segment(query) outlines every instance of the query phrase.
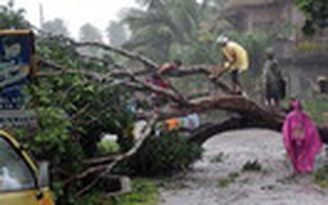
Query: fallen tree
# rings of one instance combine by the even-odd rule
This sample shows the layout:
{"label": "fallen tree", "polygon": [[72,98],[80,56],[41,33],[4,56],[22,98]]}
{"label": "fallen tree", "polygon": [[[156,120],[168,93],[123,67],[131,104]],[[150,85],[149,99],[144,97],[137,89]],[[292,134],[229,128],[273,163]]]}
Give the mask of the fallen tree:
{"label": "fallen tree", "polygon": [[[182,93],[177,89],[163,89],[149,83],[144,79],[158,68],[157,64],[143,56],[121,49],[97,43],[78,43],[66,38],[58,38],[58,42],[73,49],[77,58],[98,63],[103,63],[108,61],[97,57],[80,55],[76,49],[83,47],[95,47],[103,50],[107,52],[112,52],[129,59],[140,62],[137,66],[133,67],[112,63],[114,68],[100,71],[96,71],[85,67],[81,64],[78,69],[64,66],[51,61],[50,59],[40,59],[38,63],[41,69],[37,76],[39,78],[49,78],[65,76],[83,76],[86,84],[95,83],[100,85],[105,89],[111,86],[122,86],[129,89],[134,89],[146,93],[155,93],[159,94],[168,100],[173,105],[170,109],[162,110],[154,115],[153,110],[144,110],[136,114],[138,118],[143,118],[148,122],[148,126],[141,134],[141,140],[139,140],[126,152],[114,155],[90,158],[83,161],[84,168],[78,175],[70,176],[65,181],[65,186],[80,180],[91,177],[92,179],[90,183],[77,192],[77,196],[82,195],[91,189],[101,178],[101,177],[110,173],[117,163],[130,157],[137,152],[146,138],[150,136],[152,127],[157,121],[184,116],[191,113],[200,113],[212,110],[219,110],[228,111],[234,115],[224,120],[218,119],[218,123],[211,123],[203,125],[189,133],[189,139],[190,143],[202,144],[211,137],[217,134],[224,132],[238,129],[255,128],[260,128],[274,130],[280,132],[282,123],[285,117],[285,113],[274,111],[249,98],[231,94],[231,89],[227,84],[218,79],[207,79],[223,91],[218,95],[205,95],[195,98],[191,98]],[[168,78],[172,76],[176,78],[192,75],[203,75],[208,76],[213,73],[214,65],[192,65],[190,66],[185,66],[170,73],[162,78]],[[328,141],[328,125],[318,125],[322,140],[327,143]],[[78,111],[71,116],[80,116],[85,114],[91,106],[87,103],[78,109]],[[97,116],[93,116],[93,122],[97,120]],[[106,109],[103,112],[95,114],[100,115],[106,112]],[[140,64],[144,66],[141,69]]]}

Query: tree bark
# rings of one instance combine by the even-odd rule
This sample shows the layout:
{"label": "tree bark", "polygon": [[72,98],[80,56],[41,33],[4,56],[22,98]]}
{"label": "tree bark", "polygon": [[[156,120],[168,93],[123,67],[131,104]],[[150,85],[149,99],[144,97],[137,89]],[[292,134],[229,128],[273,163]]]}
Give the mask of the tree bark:
{"label": "tree bark", "polygon": [[[210,138],[215,135],[225,132],[239,129],[256,128],[268,129],[274,131],[281,132],[282,126],[282,122],[275,120],[274,121],[268,120],[270,117],[261,119],[248,116],[240,116],[238,117],[233,117],[228,119],[221,122],[208,124],[201,127],[195,130],[190,136],[189,141],[193,143],[202,144]],[[322,142],[328,144],[328,125],[320,125],[322,126],[317,126]]]}

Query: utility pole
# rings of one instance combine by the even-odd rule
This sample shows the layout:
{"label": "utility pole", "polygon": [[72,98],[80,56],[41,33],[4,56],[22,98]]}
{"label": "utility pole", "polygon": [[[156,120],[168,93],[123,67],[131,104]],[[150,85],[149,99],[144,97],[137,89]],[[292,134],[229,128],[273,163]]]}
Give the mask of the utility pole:
{"label": "utility pole", "polygon": [[40,29],[42,29],[44,24],[44,16],[43,7],[42,3],[39,3],[39,16],[40,20],[39,18],[40,24]]}

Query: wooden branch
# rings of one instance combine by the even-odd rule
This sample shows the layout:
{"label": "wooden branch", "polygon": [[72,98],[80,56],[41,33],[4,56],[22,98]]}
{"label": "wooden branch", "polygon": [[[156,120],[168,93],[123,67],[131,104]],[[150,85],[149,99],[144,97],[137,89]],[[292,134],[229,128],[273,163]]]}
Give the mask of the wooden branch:
{"label": "wooden branch", "polygon": [[130,74],[131,80],[132,81],[137,84],[130,83],[125,85],[132,87],[140,87],[141,86],[146,89],[150,91],[154,92],[163,96],[171,100],[176,103],[180,104],[181,105],[188,106],[189,104],[188,102],[182,94],[178,93],[178,91],[177,90],[169,89],[164,89],[160,87],[144,81],[134,77],[132,74]]}
{"label": "wooden branch", "polygon": [[193,113],[198,113],[214,109],[218,109],[223,110],[234,112],[244,116],[244,115],[251,116],[255,118],[262,119],[262,118],[269,119],[273,121],[277,121],[282,122],[284,118],[284,114],[270,111],[266,108],[259,105],[255,102],[248,98],[236,95],[221,95],[217,96],[210,96],[202,97],[190,100],[187,103],[188,107],[184,107],[178,106],[169,110],[164,111],[166,112],[159,112],[159,119],[165,119],[184,116]]}
{"label": "wooden branch", "polygon": [[[138,140],[131,149],[124,153],[116,156],[115,158],[111,158],[111,160],[109,164],[105,164],[90,168],[85,171],[78,176],[79,179],[83,178],[91,174],[102,172],[102,173],[97,176],[90,184],[78,192],[76,196],[78,197],[82,195],[88,191],[98,183],[100,179],[106,175],[111,171],[113,167],[117,165],[117,163],[128,158],[132,156],[137,152],[144,142],[150,135],[153,127],[157,121],[157,116],[155,115],[149,122],[148,124],[141,133],[140,138],[139,136]],[[104,160],[107,162],[109,161]],[[96,161],[96,159],[93,160]]]}
{"label": "wooden branch", "polygon": [[[193,65],[189,66],[183,66],[178,69],[174,70],[171,71],[165,74],[164,75],[164,76],[175,77],[181,77],[193,75],[206,75],[211,82],[216,86],[220,88],[223,92],[228,94],[232,94],[234,93],[230,86],[218,78],[220,74],[220,70],[219,68],[218,70],[216,65]],[[132,76],[130,75],[137,76],[148,75],[150,74],[149,70],[143,69],[138,69],[137,71],[133,71],[132,69],[128,70],[124,70],[118,69],[120,70],[114,70],[111,75],[118,78],[127,77]],[[214,73],[216,73],[213,75],[217,77],[212,77],[210,76]]]}
{"label": "wooden branch", "polygon": [[[166,76],[175,77],[181,77],[193,75],[197,75],[201,74],[208,75],[211,73],[211,68],[212,70],[213,65],[189,65],[191,66],[185,65],[187,66],[183,66],[175,70],[173,70],[165,74]],[[137,76],[148,75],[152,73],[147,69],[142,69],[138,68],[140,69],[130,69],[129,71],[118,69],[113,71],[112,74],[113,77],[128,77],[132,72],[134,76]]]}
{"label": "wooden branch", "polygon": [[[249,117],[243,116],[236,117],[230,118],[221,122],[206,125],[201,127],[193,132],[190,136],[189,141],[192,143],[202,144],[210,138],[215,135],[219,134],[223,132],[231,131],[239,129],[255,128],[259,128],[268,129],[274,131],[281,132],[282,123],[278,121],[270,122],[267,120],[259,120]],[[327,144],[328,142],[328,125],[324,126],[317,126],[322,141]]]}
{"label": "wooden branch", "polygon": [[235,94],[235,93],[229,85],[222,80],[216,79],[211,79],[211,82],[216,86],[220,88],[221,88],[222,91],[227,94],[231,94],[231,95]]}
{"label": "wooden branch", "polygon": [[74,46],[79,47],[97,47],[102,49],[105,50],[113,52],[123,56],[140,62],[146,66],[146,68],[153,70],[157,70],[159,66],[159,65],[144,56],[133,53],[123,49],[100,43],[94,42],[74,42],[70,41],[72,42]]}
{"label": "wooden branch", "polygon": [[[97,82],[103,83],[113,79],[111,72],[106,73],[102,73],[90,71],[82,69],[70,69],[62,67],[54,63],[43,60],[40,60],[38,64],[41,66],[49,67],[54,69],[57,71],[47,72],[41,72],[37,74],[37,77],[43,77],[60,76],[66,74],[76,75],[80,75]],[[139,79],[135,78],[134,73],[126,69],[126,76],[128,76],[133,83],[125,83],[126,86],[131,87],[142,87],[148,90],[159,94],[181,105],[187,105],[188,104],[184,97],[175,89],[165,89],[158,87]]]}
{"label": "wooden branch", "polygon": [[66,74],[73,75],[79,75],[87,78],[93,81],[103,83],[113,79],[110,77],[111,73],[112,72],[103,73],[92,71],[91,71],[84,69],[76,69],[66,68],[54,63],[40,59],[37,64],[41,67],[45,67],[54,69],[56,71],[45,71],[37,73],[36,77],[41,78],[48,77],[61,76]]}
{"label": "wooden branch", "polygon": [[74,74],[83,76],[101,82],[106,74],[90,71],[82,69],[72,69],[63,67],[55,63],[54,63],[40,59],[37,64],[41,67],[46,67],[54,69],[56,71],[48,72],[41,72],[37,74],[37,77],[55,76],[59,75],[68,74]]}
{"label": "wooden branch", "polygon": [[238,116],[240,117],[233,117],[225,120],[221,122],[210,124],[203,126],[196,130],[192,133],[189,139],[190,142],[200,144],[204,143],[207,140],[211,137],[217,134],[219,134],[223,132],[230,131],[238,129],[255,128],[261,128],[268,129],[280,132],[281,127],[281,123],[276,122],[276,123],[269,122],[265,121],[259,121],[255,119],[243,116]]}
{"label": "wooden branch", "polygon": [[[127,68],[125,71],[113,71],[105,73],[95,72],[83,69],[73,69],[65,68],[57,64],[47,61],[41,59],[38,61],[38,65],[54,69],[57,71],[47,72],[41,72],[37,74],[37,77],[44,77],[59,76],[65,74],[77,75],[81,75],[87,78],[101,83],[106,82],[115,78],[122,77],[127,77],[131,78],[135,82],[152,91],[161,94],[178,103],[181,104],[187,105],[185,98],[177,89],[170,89],[171,90],[166,89],[162,89],[157,86],[152,85],[136,78],[136,73]],[[209,74],[213,72],[213,65],[198,65],[200,66],[186,67],[173,72],[169,75],[176,76],[181,76],[195,74],[194,72],[198,73]],[[222,81],[215,79],[211,81],[221,88],[223,92],[230,94],[233,93],[229,86]],[[131,87],[136,87],[131,85],[133,84],[126,84]],[[171,85],[172,88],[174,87]]]}

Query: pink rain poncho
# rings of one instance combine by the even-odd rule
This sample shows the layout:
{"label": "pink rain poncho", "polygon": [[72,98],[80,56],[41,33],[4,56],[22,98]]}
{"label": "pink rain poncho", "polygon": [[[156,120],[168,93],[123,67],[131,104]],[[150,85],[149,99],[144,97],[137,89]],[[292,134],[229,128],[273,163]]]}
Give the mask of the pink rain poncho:
{"label": "pink rain poncho", "polygon": [[294,110],[288,114],[285,120],[283,127],[283,141],[288,155],[293,165],[295,173],[300,173],[311,172],[313,169],[315,156],[316,156],[322,147],[322,143],[319,137],[318,131],[317,129],[311,120],[306,114],[302,112],[301,101],[297,100],[293,102]]}
{"label": "pink rain poncho", "polygon": [[288,114],[284,122],[283,127],[283,141],[285,148],[292,163],[294,168],[294,173],[301,173],[310,172],[313,170],[315,157],[321,149],[322,145],[318,132],[314,124],[306,114],[302,112],[300,100],[293,101],[294,110]]}

